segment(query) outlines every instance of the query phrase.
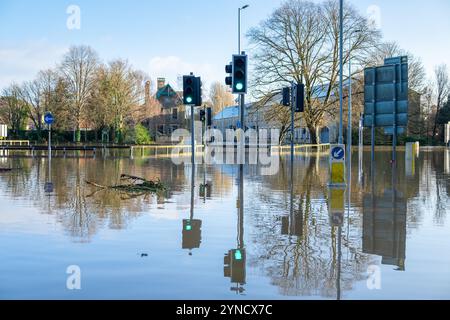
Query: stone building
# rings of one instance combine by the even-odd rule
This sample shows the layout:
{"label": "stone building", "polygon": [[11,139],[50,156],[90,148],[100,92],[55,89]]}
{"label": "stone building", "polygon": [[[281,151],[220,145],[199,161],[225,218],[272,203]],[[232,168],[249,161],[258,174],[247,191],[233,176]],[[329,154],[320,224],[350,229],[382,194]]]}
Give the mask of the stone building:
{"label": "stone building", "polygon": [[157,81],[156,93],[154,99],[159,103],[151,104],[149,101],[151,100],[150,87],[150,82],[146,82],[145,93],[146,105],[150,108],[152,108],[151,112],[151,117],[145,121],[146,125],[148,128],[152,137],[158,142],[165,142],[170,141],[170,134],[177,129],[186,127],[185,110],[182,98],[182,92],[175,91],[171,85],[165,82],[165,78],[158,78]]}

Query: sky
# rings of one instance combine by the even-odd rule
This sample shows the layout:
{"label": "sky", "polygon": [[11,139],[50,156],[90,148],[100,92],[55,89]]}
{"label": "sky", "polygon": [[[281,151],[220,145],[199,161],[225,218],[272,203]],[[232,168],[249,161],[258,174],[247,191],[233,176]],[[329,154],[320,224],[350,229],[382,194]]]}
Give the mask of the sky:
{"label": "sky", "polygon": [[[192,72],[201,75],[206,88],[214,81],[223,81],[225,76],[224,67],[231,59],[231,55],[237,51],[237,8],[246,4],[250,5],[242,14],[242,34],[256,26],[281,4],[283,0],[175,0],[167,1],[145,0],[0,0],[0,90],[12,82],[20,82],[33,79],[39,70],[54,67],[71,45],[88,45],[95,49],[103,61],[107,62],[117,58],[127,59],[133,66],[147,73],[154,80],[159,77],[165,77],[174,87],[179,88],[178,76]],[[375,17],[385,40],[396,41],[404,48],[422,59],[429,77],[433,75],[434,66],[444,62],[450,66],[450,0],[344,0],[350,2],[364,15]],[[249,47],[244,35],[242,41],[242,51]],[[73,20],[78,9],[80,20]]]}

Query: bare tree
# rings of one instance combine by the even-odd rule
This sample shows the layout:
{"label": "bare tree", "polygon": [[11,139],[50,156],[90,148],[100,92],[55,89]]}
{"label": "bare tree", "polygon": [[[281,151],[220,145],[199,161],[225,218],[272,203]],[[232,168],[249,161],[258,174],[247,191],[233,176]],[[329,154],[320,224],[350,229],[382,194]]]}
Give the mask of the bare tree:
{"label": "bare tree", "polygon": [[423,91],[423,116],[425,124],[425,128],[426,136],[429,137],[433,134],[430,131],[434,124],[436,114],[432,113],[435,106],[433,103],[434,91],[434,84],[430,81],[429,80]]}
{"label": "bare tree", "polygon": [[[289,85],[292,81],[305,83],[305,107],[304,118],[313,143],[317,143],[317,134],[326,114],[333,115],[335,111],[336,93],[339,71],[339,6],[338,1],[328,1],[317,4],[309,1],[296,0],[283,3],[280,8],[276,9],[269,18],[261,23],[259,27],[253,29],[247,34],[256,50],[254,54],[255,65],[254,69],[256,75],[253,84],[254,94],[262,106],[276,96],[282,86]],[[347,63],[350,55],[355,62],[363,61],[370,49],[378,40],[380,36],[378,31],[371,28],[366,18],[361,15],[351,6],[347,5],[344,10],[344,43],[350,43],[350,48],[345,52],[344,63]],[[266,116],[270,118],[276,119],[280,113],[289,113],[288,109],[276,104]]]}
{"label": "bare tree", "polygon": [[219,82],[214,82],[211,86],[209,96],[213,110],[213,114],[216,114],[223,110],[226,107],[231,106],[235,104],[235,99],[232,93],[228,89],[225,85],[223,85]]}
{"label": "bare tree", "polygon": [[[438,115],[445,102],[450,93],[450,84],[447,65],[446,67],[445,63],[435,67],[436,89],[436,114]],[[433,130],[433,138],[436,136],[438,127],[438,117],[436,116],[435,118]]]}
{"label": "bare tree", "polygon": [[69,51],[64,57],[60,69],[68,86],[70,97],[69,107],[73,125],[76,132],[75,139],[78,143],[80,140],[80,130],[82,123],[87,117],[86,108],[94,86],[95,75],[98,64],[98,57],[95,51],[89,47],[85,46],[80,46],[76,47],[71,47]]}
{"label": "bare tree", "polygon": [[118,135],[118,140],[122,140],[125,127],[128,124],[133,125],[137,123],[142,116],[139,111],[143,111],[138,108],[144,104],[144,95],[143,84],[146,79],[144,73],[134,70],[125,60],[116,60],[98,69],[97,73],[95,90],[92,96],[92,110],[88,113],[97,114],[91,119],[96,121],[97,126],[113,128],[113,135]]}
{"label": "bare tree", "polygon": [[21,92],[20,88],[17,84],[13,84],[3,90],[2,95],[0,99],[0,121],[4,124],[8,125],[12,132],[17,135],[19,131],[24,128],[25,122],[27,118],[28,110],[26,103],[21,99]]}
{"label": "bare tree", "polygon": [[409,88],[419,93],[423,93],[425,86],[424,82],[426,78],[426,73],[422,61],[411,53],[401,48],[398,43],[394,42],[382,42],[373,48],[371,52],[370,56],[368,56],[363,65],[365,67],[372,67],[376,66],[383,65],[385,58],[400,56],[408,56],[408,76]]}
{"label": "bare tree", "polygon": [[21,86],[21,99],[27,103],[28,109],[28,115],[32,122],[37,133],[38,139],[41,139],[42,135],[43,123],[43,118],[45,111],[43,89],[43,85],[39,77],[34,80],[26,82]]}

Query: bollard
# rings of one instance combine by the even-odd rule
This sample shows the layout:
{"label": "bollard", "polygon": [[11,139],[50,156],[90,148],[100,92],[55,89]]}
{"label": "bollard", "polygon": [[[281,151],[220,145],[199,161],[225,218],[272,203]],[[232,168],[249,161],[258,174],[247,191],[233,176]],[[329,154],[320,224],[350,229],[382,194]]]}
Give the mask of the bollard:
{"label": "bollard", "polygon": [[329,185],[334,186],[341,187],[345,187],[346,183],[345,174],[345,145],[341,144],[332,145],[330,151],[330,180]]}
{"label": "bollard", "polygon": [[408,142],[405,146],[405,172],[407,176],[414,176],[415,172],[415,163],[416,153],[415,151],[416,147],[416,143]]}

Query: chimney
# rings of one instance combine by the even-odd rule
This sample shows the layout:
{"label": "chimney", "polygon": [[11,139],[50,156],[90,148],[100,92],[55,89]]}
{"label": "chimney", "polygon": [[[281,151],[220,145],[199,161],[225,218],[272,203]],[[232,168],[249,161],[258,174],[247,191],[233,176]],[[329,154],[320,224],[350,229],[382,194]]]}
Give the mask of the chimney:
{"label": "chimney", "polygon": [[158,78],[157,81],[157,90],[159,90],[165,86],[165,78]]}
{"label": "chimney", "polygon": [[150,89],[151,83],[150,81],[146,81],[145,86],[145,104],[148,105],[150,101]]}

